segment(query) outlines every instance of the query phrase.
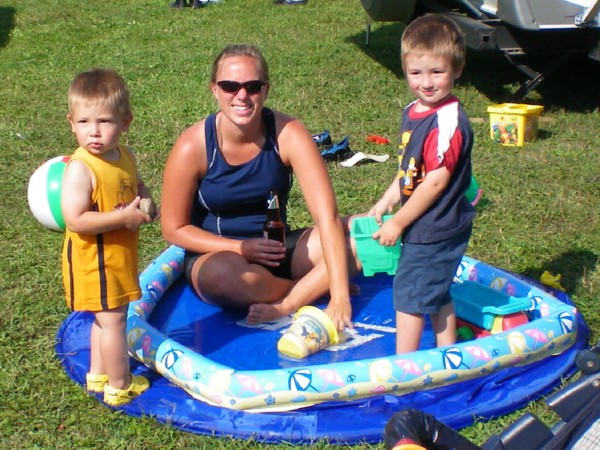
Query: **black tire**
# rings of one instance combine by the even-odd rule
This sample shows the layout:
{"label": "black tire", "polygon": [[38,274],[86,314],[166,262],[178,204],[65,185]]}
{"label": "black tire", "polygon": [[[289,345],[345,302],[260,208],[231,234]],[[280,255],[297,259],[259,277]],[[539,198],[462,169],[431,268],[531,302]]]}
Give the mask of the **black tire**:
{"label": "black tire", "polygon": [[598,352],[591,350],[581,350],[577,353],[575,361],[576,365],[581,372],[586,375],[597,373],[600,369],[600,356]]}

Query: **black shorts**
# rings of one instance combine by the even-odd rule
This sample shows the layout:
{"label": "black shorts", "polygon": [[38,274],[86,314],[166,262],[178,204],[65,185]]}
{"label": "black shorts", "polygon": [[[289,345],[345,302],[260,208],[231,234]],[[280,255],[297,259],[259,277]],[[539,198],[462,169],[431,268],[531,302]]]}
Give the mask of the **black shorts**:
{"label": "black shorts", "polygon": [[[280,278],[291,279],[291,265],[292,257],[298,241],[307,229],[308,228],[302,228],[293,231],[286,235],[285,244],[286,252],[286,256],[279,266],[275,267],[265,267],[274,275]],[[186,250],[183,263],[184,265],[185,275],[187,280],[191,285],[191,273],[193,266],[196,261],[202,254],[197,253]]]}

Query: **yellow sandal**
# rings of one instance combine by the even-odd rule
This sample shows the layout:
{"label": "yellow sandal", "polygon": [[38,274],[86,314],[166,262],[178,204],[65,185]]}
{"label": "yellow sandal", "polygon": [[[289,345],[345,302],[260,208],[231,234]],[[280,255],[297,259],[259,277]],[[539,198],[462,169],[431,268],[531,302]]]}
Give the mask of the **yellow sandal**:
{"label": "yellow sandal", "polygon": [[86,373],[86,388],[88,392],[97,393],[104,392],[104,388],[108,381],[108,376],[105,374],[98,374]]}
{"label": "yellow sandal", "polygon": [[104,402],[112,406],[120,406],[128,403],[149,388],[149,380],[140,375],[131,375],[131,383],[127,389],[117,389],[111,386],[107,383],[104,387]]}

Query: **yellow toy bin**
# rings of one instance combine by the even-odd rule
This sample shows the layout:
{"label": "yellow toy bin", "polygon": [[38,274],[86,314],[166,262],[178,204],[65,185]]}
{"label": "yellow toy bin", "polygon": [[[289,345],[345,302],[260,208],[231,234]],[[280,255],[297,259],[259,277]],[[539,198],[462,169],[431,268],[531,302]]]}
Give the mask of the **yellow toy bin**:
{"label": "yellow toy bin", "polygon": [[523,146],[524,142],[536,139],[538,131],[539,116],[543,110],[543,106],[509,103],[490,105],[487,110],[490,116],[490,133],[492,141],[508,146]]}

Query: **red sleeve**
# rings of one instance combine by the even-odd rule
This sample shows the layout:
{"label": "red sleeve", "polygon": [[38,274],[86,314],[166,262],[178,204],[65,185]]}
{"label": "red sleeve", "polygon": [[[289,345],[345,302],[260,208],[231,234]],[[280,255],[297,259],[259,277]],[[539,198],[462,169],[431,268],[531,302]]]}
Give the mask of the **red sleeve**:
{"label": "red sleeve", "polygon": [[461,153],[461,149],[463,145],[463,136],[458,128],[451,138],[449,148],[444,151],[443,161],[439,161],[437,156],[438,150],[438,129],[435,129],[430,133],[425,142],[423,157],[426,172],[434,170],[444,165],[451,174],[453,172]]}

